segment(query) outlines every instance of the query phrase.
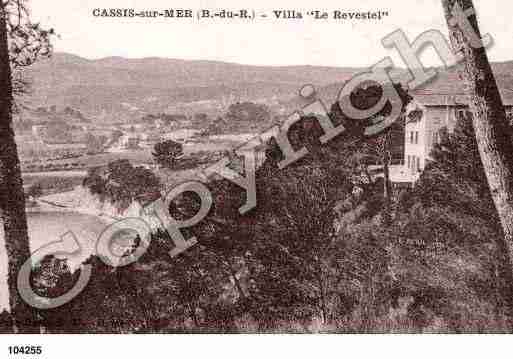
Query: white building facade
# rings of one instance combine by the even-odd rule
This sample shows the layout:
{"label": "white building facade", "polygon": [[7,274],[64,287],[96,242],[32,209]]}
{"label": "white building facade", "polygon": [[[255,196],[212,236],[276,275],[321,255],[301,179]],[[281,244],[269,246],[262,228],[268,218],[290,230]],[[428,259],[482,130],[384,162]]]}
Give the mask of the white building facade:
{"label": "white building facade", "polygon": [[[441,137],[441,133],[444,129],[449,133],[453,132],[460,116],[470,116],[468,105],[468,97],[462,94],[456,95],[446,95],[435,94],[429,95],[414,96],[414,100],[410,103],[406,112],[404,142],[404,156],[402,165],[392,166],[390,175],[392,183],[401,184],[412,184],[416,182],[430,159],[431,152],[435,144],[440,142]],[[507,112],[512,114],[513,95],[513,91],[511,95],[507,94],[503,96]]]}

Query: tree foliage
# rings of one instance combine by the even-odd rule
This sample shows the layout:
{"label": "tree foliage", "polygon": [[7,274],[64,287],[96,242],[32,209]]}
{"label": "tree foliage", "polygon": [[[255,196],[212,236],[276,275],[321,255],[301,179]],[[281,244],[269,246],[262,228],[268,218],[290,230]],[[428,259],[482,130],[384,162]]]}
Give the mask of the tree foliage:
{"label": "tree foliage", "polygon": [[[88,263],[94,265],[93,281],[86,291],[67,306],[54,318],[66,318],[65,313],[73,313],[71,328],[86,328],[92,332],[272,332],[280,331],[379,332],[505,332],[504,308],[497,286],[494,237],[500,235],[500,226],[494,212],[469,118],[461,118],[453,134],[446,134],[432,152],[432,159],[414,188],[402,191],[393,207],[393,223],[389,226],[382,226],[383,183],[365,171],[369,163],[365,157],[374,151],[379,142],[359,137],[361,126],[353,126],[347,136],[322,146],[318,140],[323,131],[314,118],[304,117],[290,128],[289,137],[294,149],[305,145],[310,153],[285,169],[278,168],[283,156],[274,140],[267,145],[267,160],[256,172],[258,206],[244,216],[237,211],[245,202],[245,191],[227,180],[215,179],[207,184],[215,201],[209,215],[196,226],[182,230],[186,238],[197,236],[199,243],[178,257],[170,258],[168,252],[173,246],[171,238],[164,230],[153,234],[148,252],[136,263],[125,268],[108,268],[96,257]],[[170,213],[177,219],[191,218],[198,211],[199,199],[187,192],[170,204]],[[110,164],[107,175],[96,177],[98,187],[107,187],[103,181],[119,183],[127,172],[134,170],[125,162]],[[332,113],[335,121],[345,121],[350,129],[351,120]]]}
{"label": "tree foliage", "polygon": [[248,102],[244,102],[240,103],[237,103],[230,105],[226,114],[225,117],[228,121],[232,121],[239,122],[237,121],[256,122],[264,122],[270,120],[270,114],[269,109],[265,105]]}
{"label": "tree foliage", "polygon": [[157,143],[154,147],[153,156],[156,163],[165,168],[171,169],[175,166],[177,162],[183,155],[183,144],[170,140],[166,141]]}
{"label": "tree foliage", "polygon": [[30,17],[30,11],[27,0],[3,0],[2,4],[7,15],[6,20],[10,60],[13,73],[13,91],[14,95],[22,95],[29,92],[30,84],[30,80],[23,75],[23,68],[31,65],[40,59],[50,57],[53,51],[52,39],[56,34],[53,28],[47,29],[39,23],[33,22]]}
{"label": "tree foliage", "polygon": [[[266,149],[267,160],[256,172],[258,207],[243,216],[237,211],[245,202],[244,190],[227,180],[215,179],[208,184],[214,199],[213,207],[207,217],[196,226],[182,230],[186,238],[195,235],[200,243],[174,259],[168,256],[173,243],[165,232],[155,232],[148,253],[127,272],[127,276],[140,284],[138,298],[151,298],[149,316],[136,321],[146,330],[170,332],[221,331],[233,332],[237,331],[316,330],[312,325],[320,322],[325,331],[333,324],[338,331],[344,330],[344,321],[366,303],[368,319],[372,317],[371,309],[377,306],[377,300],[369,300],[365,293],[372,292],[372,298],[378,298],[392,286],[387,269],[387,253],[380,239],[381,233],[372,233],[372,227],[359,237],[348,234],[341,237],[337,225],[340,213],[335,210],[340,202],[351,202],[346,211],[365,203],[364,219],[371,221],[380,213],[383,194],[379,182],[358,181],[363,172],[353,155],[358,143],[362,143],[361,132],[353,131],[327,145],[322,145],[318,138],[324,133],[314,117],[304,117],[290,128],[289,138],[294,148],[306,146],[310,152],[307,156],[284,169],[278,168],[283,156],[275,140],[271,140]],[[125,161],[110,165],[105,175],[90,173],[86,184],[92,191],[99,193],[109,187],[108,182],[119,183],[126,172],[132,170]],[[194,195],[187,193],[171,202],[170,212],[176,220],[190,218],[198,211],[199,201]],[[107,315],[108,309],[117,302],[99,296],[93,303]],[[336,124],[352,120],[342,117],[333,117]],[[117,308],[110,315],[117,318]],[[354,195],[358,187],[363,193]]]}
{"label": "tree foliage", "polygon": [[99,196],[101,200],[110,200],[111,203],[120,205],[123,207],[128,207],[130,203],[137,200],[145,202],[151,197],[159,196],[161,184],[159,180],[152,171],[140,166],[135,167],[127,160],[118,160],[108,164],[106,168],[100,167],[89,170],[88,175],[84,178],[83,185],[93,194]]}

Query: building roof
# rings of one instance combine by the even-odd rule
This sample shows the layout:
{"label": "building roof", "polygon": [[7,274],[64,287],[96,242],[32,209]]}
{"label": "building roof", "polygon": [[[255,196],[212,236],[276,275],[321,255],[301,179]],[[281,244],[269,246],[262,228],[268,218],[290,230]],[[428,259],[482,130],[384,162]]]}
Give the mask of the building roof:
{"label": "building roof", "polygon": [[[425,106],[468,106],[469,102],[469,98],[466,94],[462,93],[447,92],[447,93],[438,92],[434,92],[428,89],[424,89],[420,90],[415,90],[410,93],[416,101],[421,104]],[[513,90],[502,89],[504,90],[500,90],[502,99],[505,106],[513,106]]]}

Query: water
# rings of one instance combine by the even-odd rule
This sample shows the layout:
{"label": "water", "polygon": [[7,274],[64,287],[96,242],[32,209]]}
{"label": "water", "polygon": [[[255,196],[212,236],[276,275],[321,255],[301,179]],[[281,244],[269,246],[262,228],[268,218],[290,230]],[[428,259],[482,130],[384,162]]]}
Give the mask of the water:
{"label": "water", "polygon": [[[71,212],[27,212],[28,219],[29,233],[31,251],[33,252],[45,245],[52,242],[60,240],[62,235],[70,231],[74,233],[82,249],[80,258],[85,259],[89,257],[94,251],[96,242],[106,225],[100,219],[89,215]],[[0,225],[0,311],[8,307],[8,295],[6,278],[7,268],[7,257],[5,251],[5,244],[4,239],[3,226]],[[70,248],[63,248],[69,251],[77,250],[77,246],[70,246]]]}

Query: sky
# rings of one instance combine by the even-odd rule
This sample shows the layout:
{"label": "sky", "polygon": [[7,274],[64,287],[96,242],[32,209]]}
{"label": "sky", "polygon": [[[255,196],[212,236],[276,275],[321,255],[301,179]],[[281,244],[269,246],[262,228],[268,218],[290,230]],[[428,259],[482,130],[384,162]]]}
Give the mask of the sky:
{"label": "sky", "polygon": [[[115,56],[134,58],[157,57],[198,60],[214,60],[256,65],[370,66],[389,55],[397,66],[403,66],[396,50],[386,49],[381,45],[381,39],[395,30],[402,28],[411,40],[426,30],[437,29],[446,33],[446,25],[440,0],[318,0],[314,1],[296,0],[260,0],[256,1],[236,0],[120,0],[30,0],[33,19],[48,27],[54,27],[61,38],[55,40],[55,51],[70,53],[91,59]],[[95,8],[133,8],[137,10],[169,9],[170,5],[174,8],[209,9],[253,9],[258,12],[286,9],[303,11],[314,10],[326,10],[363,11],[376,10],[389,11],[389,17],[381,21],[360,22],[356,21],[292,20],[261,19],[254,22],[186,19],[141,19],[95,18],[92,14]],[[489,51],[489,57],[494,61],[513,60],[513,2],[509,0],[474,0],[478,13],[482,33],[490,33],[496,42]],[[422,57],[426,65],[441,65],[433,50],[426,50]]]}

